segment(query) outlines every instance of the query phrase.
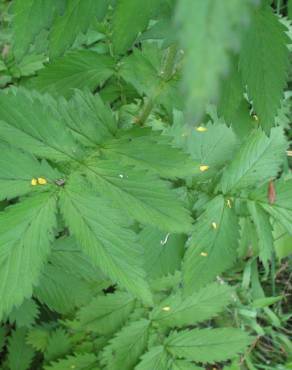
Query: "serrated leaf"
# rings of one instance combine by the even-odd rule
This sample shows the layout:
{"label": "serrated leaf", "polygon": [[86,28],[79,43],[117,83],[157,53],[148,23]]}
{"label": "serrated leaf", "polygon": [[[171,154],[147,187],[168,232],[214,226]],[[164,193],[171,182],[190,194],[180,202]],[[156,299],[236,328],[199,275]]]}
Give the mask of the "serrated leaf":
{"label": "serrated leaf", "polygon": [[184,89],[187,95],[187,108],[191,119],[196,121],[201,118],[204,111],[209,100],[213,100],[217,98],[220,78],[228,72],[229,62],[229,51],[237,49],[239,45],[240,33],[248,16],[248,2],[238,0],[225,3],[224,6],[220,0],[197,1],[185,0],[177,3],[176,16],[177,30],[181,44],[186,52],[186,57],[184,69],[183,83]]}
{"label": "serrated leaf", "polygon": [[72,234],[76,237],[85,253],[89,255],[92,261],[108,276],[115,282],[117,282],[135,295],[140,297],[147,302],[151,301],[151,293],[145,281],[145,274],[142,268],[142,252],[136,244],[134,233],[124,228],[120,218],[120,212],[116,211],[112,204],[110,205],[102,198],[95,196],[88,188],[84,193],[84,184],[77,179],[74,183],[66,186],[60,197],[60,202],[61,210],[65,220]]}
{"label": "serrated leaf", "polygon": [[31,296],[33,287],[38,281],[41,271],[50,251],[50,245],[54,236],[53,232],[56,226],[56,202],[55,195],[50,193],[42,193],[29,198],[18,204],[8,207],[5,211],[0,214],[0,263],[2,267],[0,271],[0,294],[2,298],[0,304],[0,315],[9,313],[14,305],[18,306],[22,303],[24,299]]}
{"label": "serrated leaf", "polygon": [[149,0],[143,4],[143,7],[141,7],[141,3],[134,0],[118,0],[115,8],[112,23],[113,32],[112,39],[113,44],[115,52],[118,54],[125,52],[128,48],[132,46],[139,32],[143,31],[147,26],[152,15],[156,10],[160,4],[160,0]]}
{"label": "serrated leaf", "polygon": [[[199,291],[184,299],[182,298],[180,293],[173,294],[165,300],[156,308],[154,310],[152,314],[152,320],[159,323],[161,325],[169,327],[179,327],[191,325],[198,323],[211,318],[215,315],[222,311],[224,307],[228,304],[231,298],[231,290],[228,286],[220,285],[213,283],[199,290]],[[168,310],[164,310],[164,307],[168,307]]]}
{"label": "serrated leaf", "polygon": [[274,183],[276,197],[275,202],[271,204],[268,198],[268,189],[267,185],[260,188],[256,191],[250,194],[250,198],[255,201],[267,212],[276,220],[292,235],[292,226],[290,221],[292,216],[292,205],[291,201],[292,187],[292,180],[280,180],[275,182]]}
{"label": "serrated leaf", "polygon": [[78,50],[67,54],[63,57],[57,59],[40,71],[39,75],[28,82],[27,86],[43,93],[47,92],[53,95],[65,96],[67,98],[73,95],[74,89],[79,89],[81,90],[88,89],[92,91],[102,84],[114,74],[114,62],[110,56],[102,55],[90,50]]}
{"label": "serrated leaf", "polygon": [[34,348],[35,350],[39,351],[44,352],[45,349],[47,345],[49,337],[49,331],[43,328],[39,327],[34,327],[28,331],[26,338],[26,342]]}
{"label": "serrated leaf", "polygon": [[26,299],[19,307],[13,309],[9,315],[9,322],[11,323],[15,323],[17,328],[22,327],[28,327],[32,326],[32,325],[38,317],[39,315],[39,310],[38,306],[34,300],[30,299]]}
{"label": "serrated leaf", "polygon": [[135,368],[135,370],[167,370],[168,368],[168,362],[169,360],[168,355],[163,346],[155,346],[157,347],[153,347],[141,357],[141,361]]}
{"label": "serrated leaf", "polygon": [[149,278],[153,279],[172,273],[180,269],[181,262],[184,252],[184,247],[186,239],[186,236],[182,234],[174,234],[166,233],[152,227],[145,227],[139,234],[139,243],[142,247],[144,252],[144,262],[145,270]]}
{"label": "serrated leaf", "polygon": [[60,119],[64,120],[66,126],[70,128],[75,138],[81,142],[81,144],[95,148],[97,144],[100,144],[109,139],[113,138],[117,129],[117,124],[110,109],[106,106],[98,95],[94,95],[86,91],[84,92],[76,90],[68,103],[65,99],[60,99],[58,109],[60,115]]}
{"label": "serrated leaf", "polygon": [[209,202],[204,213],[200,216],[195,225],[193,233],[187,250],[184,257],[183,266],[183,277],[185,292],[186,296],[214,279],[216,275],[221,273],[232,266],[236,259],[237,255],[237,248],[239,236],[239,227],[237,217],[234,210],[234,207],[230,208],[222,196],[218,196]]}
{"label": "serrated leaf", "polygon": [[16,147],[27,151],[40,157],[61,161],[67,161],[73,157],[77,156],[81,149],[77,147],[72,135],[62,122],[55,119],[48,113],[46,104],[50,105],[52,102],[48,96],[43,97],[39,95],[31,93],[22,89],[18,89],[15,93],[11,92],[0,94],[0,134],[2,140]]}
{"label": "serrated leaf", "polygon": [[165,341],[165,345],[167,349],[172,355],[185,358],[188,360],[205,363],[212,363],[218,361],[224,361],[233,358],[239,353],[244,351],[250,342],[250,338],[247,333],[246,333],[241,330],[233,328],[219,328],[215,329],[195,329],[172,333]]}
{"label": "serrated leaf", "polygon": [[50,32],[49,53],[51,58],[54,58],[63,54],[66,49],[72,45],[79,33],[85,33],[94,21],[98,19],[102,20],[106,13],[108,5],[108,0],[89,0],[85,1],[79,0],[67,0],[64,14],[58,17],[56,17]]}
{"label": "serrated leaf", "polygon": [[131,323],[125,327],[111,340],[109,345],[105,347],[105,348],[102,354],[102,362],[107,370],[132,370],[137,363],[140,357],[145,350],[147,345],[148,333],[150,323],[147,319],[143,319]]}
{"label": "serrated leaf", "polygon": [[284,160],[287,143],[281,128],[275,128],[271,130],[270,137],[267,137],[264,132],[259,129],[251,133],[223,174],[219,187],[225,193],[234,192],[246,188],[259,186],[271,179],[277,176],[279,170]]}
{"label": "serrated leaf", "polygon": [[288,38],[285,33],[285,28],[277,18],[270,7],[267,5],[254,12],[251,23],[243,40],[239,64],[242,74],[244,83],[246,83],[248,88],[248,93],[253,102],[254,109],[264,130],[269,134],[271,127],[274,126],[276,114],[279,107],[286,81],[288,62]]}
{"label": "serrated leaf", "polygon": [[62,370],[66,369],[85,370],[90,369],[94,370],[98,370],[97,363],[97,359],[95,355],[93,354],[86,353],[84,354],[76,354],[72,356],[67,356],[67,358],[52,363],[44,367],[45,370]]}
{"label": "serrated leaf", "polygon": [[92,293],[93,286],[96,290],[104,288],[104,280],[97,271],[94,277],[93,267],[89,262],[88,256],[84,256],[78,247],[70,252],[70,250],[66,251],[64,243],[59,246],[64,248],[62,252],[58,252],[54,250],[49,259],[41,274],[38,286],[34,289],[34,294],[40,302],[44,303],[53,311],[63,314],[71,313],[75,308],[80,306],[89,302],[92,297]]}
{"label": "serrated leaf", "polygon": [[[188,212],[177,198],[176,194],[170,189],[168,183],[162,181],[156,176],[147,172],[122,165],[115,161],[93,159],[88,162],[86,174],[89,180],[97,191],[101,193],[109,199],[113,205],[122,209],[128,217],[137,219],[143,224],[149,224],[170,232],[188,232],[190,228],[191,219]],[[148,187],[151,182],[151,188]]]}
{"label": "serrated leaf", "polygon": [[171,370],[203,370],[203,368],[201,367],[199,367],[190,362],[188,362],[184,360],[176,360],[172,365],[172,366]]}
{"label": "serrated leaf", "polygon": [[5,144],[0,144],[0,150],[2,154],[0,161],[0,166],[1,170],[0,177],[0,200],[16,198],[14,197],[21,196],[34,191],[35,189],[31,184],[31,179],[41,177],[45,178],[50,182],[52,182],[60,177],[60,174],[55,170],[50,167],[48,163],[40,162],[32,155],[13,148]]}
{"label": "serrated leaf", "polygon": [[172,145],[171,141],[167,142],[163,136],[162,138],[149,135],[143,135],[139,137],[121,137],[120,139],[107,142],[103,147],[103,151],[106,156],[111,159],[118,159],[125,165],[133,165],[138,168],[147,169],[151,170],[160,175],[161,177],[173,179],[178,178],[183,178],[198,173],[198,164],[189,156],[181,150]]}
{"label": "serrated leaf", "polygon": [[17,0],[13,2],[12,12],[13,10],[13,48],[15,56],[19,59],[23,56],[40,31],[50,26],[55,12],[57,12],[58,5],[56,1],[52,0],[25,0],[27,1]]}
{"label": "serrated leaf", "polygon": [[45,359],[47,362],[54,361],[55,361],[60,358],[65,356],[71,349],[71,342],[68,334],[61,328],[57,328],[56,330],[51,333],[48,339],[46,344],[46,348],[44,354]]}
{"label": "serrated leaf", "polygon": [[254,202],[248,202],[248,209],[251,215],[256,231],[258,239],[259,252],[259,256],[264,265],[267,270],[269,269],[269,263],[271,260],[273,254],[274,246],[272,231],[272,227],[269,219],[269,215],[258,205]]}
{"label": "serrated leaf", "polygon": [[27,370],[29,369],[34,355],[34,351],[30,345],[26,344],[25,338],[28,331],[24,328],[20,328],[13,331],[10,337],[8,347],[8,365],[10,370]]}
{"label": "serrated leaf", "polygon": [[[209,178],[211,178],[218,173],[218,171],[229,160],[233,157],[238,145],[236,136],[231,128],[217,121],[213,125],[210,121],[205,127],[206,131],[200,132],[192,127],[184,125],[184,117],[182,113],[183,112],[175,111],[174,116],[174,125],[165,131],[166,134],[172,136],[176,145],[184,149],[188,153],[190,154],[194,162],[195,169],[196,181],[204,181]],[[200,172],[200,165],[206,165],[210,168],[205,172]]]}
{"label": "serrated leaf", "polygon": [[87,331],[89,330],[97,333],[101,335],[105,335],[112,334],[118,330],[127,319],[134,308],[135,302],[135,298],[127,293],[120,292],[116,292],[113,294],[109,294],[105,296],[99,296],[95,298],[87,305],[81,308],[77,315],[80,326]]}

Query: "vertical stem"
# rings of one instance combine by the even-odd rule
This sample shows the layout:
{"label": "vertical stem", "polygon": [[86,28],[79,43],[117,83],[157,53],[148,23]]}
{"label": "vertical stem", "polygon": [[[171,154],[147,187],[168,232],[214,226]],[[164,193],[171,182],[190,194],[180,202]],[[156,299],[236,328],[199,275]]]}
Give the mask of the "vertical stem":
{"label": "vertical stem", "polygon": [[[161,83],[165,82],[167,81],[172,77],[174,68],[177,51],[177,47],[175,43],[168,48],[166,55],[164,64],[160,74],[161,74],[162,79]],[[155,92],[152,97],[147,98],[147,100],[144,105],[139,115],[136,119],[135,123],[142,126],[145,122],[149,116],[154,106],[155,101],[160,92],[160,90],[161,84],[160,85]]]}

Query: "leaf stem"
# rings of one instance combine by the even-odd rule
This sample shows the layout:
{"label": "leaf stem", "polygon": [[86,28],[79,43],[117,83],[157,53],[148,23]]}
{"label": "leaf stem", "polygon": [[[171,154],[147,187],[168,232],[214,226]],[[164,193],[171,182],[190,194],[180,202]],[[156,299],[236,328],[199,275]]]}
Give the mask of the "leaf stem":
{"label": "leaf stem", "polygon": [[161,81],[154,93],[151,97],[148,97],[140,113],[135,121],[136,124],[142,126],[148,118],[154,106],[156,99],[159,95],[161,91],[161,88],[163,84],[171,79],[173,75],[174,71],[175,62],[177,53],[177,44],[172,44],[167,50],[166,55],[162,69],[160,73]]}

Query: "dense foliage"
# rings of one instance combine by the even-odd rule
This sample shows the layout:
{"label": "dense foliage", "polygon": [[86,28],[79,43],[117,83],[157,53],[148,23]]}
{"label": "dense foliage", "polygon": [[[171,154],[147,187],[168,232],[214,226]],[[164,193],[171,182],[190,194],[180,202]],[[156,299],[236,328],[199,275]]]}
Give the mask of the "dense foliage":
{"label": "dense foliage", "polygon": [[291,318],[289,299],[291,292],[292,212],[292,179],[289,160],[291,132],[290,54],[292,47],[292,2],[257,0],[5,0],[1,2],[0,65],[0,206],[0,331],[1,369],[20,370],[34,369],[57,370],[106,370],[292,369]]}

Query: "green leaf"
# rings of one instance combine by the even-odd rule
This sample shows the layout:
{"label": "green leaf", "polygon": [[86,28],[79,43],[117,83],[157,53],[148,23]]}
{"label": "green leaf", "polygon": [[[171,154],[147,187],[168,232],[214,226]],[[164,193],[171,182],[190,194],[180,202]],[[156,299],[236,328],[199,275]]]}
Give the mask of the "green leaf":
{"label": "green leaf", "polygon": [[35,350],[39,351],[44,352],[47,346],[48,341],[49,337],[49,330],[39,327],[34,327],[28,331],[26,338],[26,342],[32,346]]}
{"label": "green leaf", "polygon": [[171,140],[168,143],[165,137],[156,137],[151,135],[146,135],[146,131],[145,134],[138,137],[121,137],[120,139],[107,142],[103,147],[103,151],[107,158],[112,159],[118,159],[125,165],[133,165],[137,168],[151,170],[163,177],[171,179],[189,177],[198,172],[198,168],[193,160],[185,153],[181,150],[172,146]]}
{"label": "green leaf", "polygon": [[74,182],[67,185],[60,197],[60,201],[61,211],[68,226],[72,234],[76,237],[85,253],[89,255],[90,259],[108,276],[115,282],[117,282],[135,295],[147,302],[151,301],[151,293],[145,281],[145,274],[142,267],[142,250],[135,244],[135,234],[123,227],[119,211],[116,211],[113,205],[105,202],[102,198],[98,197],[84,187],[82,182],[78,182],[77,178]]}
{"label": "green leaf", "polygon": [[9,315],[9,322],[13,324],[14,323],[15,323],[17,328],[22,327],[28,327],[32,326],[35,322],[39,315],[39,309],[37,304],[36,304],[34,300],[30,299],[25,299],[27,300],[24,300],[20,307],[14,308]]}
{"label": "green leaf", "polygon": [[93,294],[92,289],[98,290],[104,288],[104,279],[98,270],[94,268],[88,257],[82,253],[78,244],[73,238],[60,239],[54,243],[52,252],[46,265],[41,274],[39,284],[34,290],[34,294],[40,302],[44,303],[52,310],[62,314],[72,313],[75,308],[88,303],[91,299]]}
{"label": "green leaf", "polygon": [[168,368],[168,355],[163,346],[155,346],[157,347],[153,347],[141,357],[141,361],[135,368],[135,370],[167,370]]}
{"label": "green leaf", "polygon": [[212,363],[218,361],[224,361],[232,358],[239,353],[243,352],[250,342],[248,334],[241,330],[233,328],[219,328],[215,329],[195,329],[172,333],[165,341],[165,345],[167,349],[172,355],[185,358],[188,360],[205,363]]}
{"label": "green leaf", "polygon": [[203,368],[197,366],[190,362],[188,362],[184,360],[175,360],[173,364],[171,370],[203,370]]}
{"label": "green leaf", "polygon": [[67,161],[77,156],[81,149],[77,147],[72,135],[66,128],[61,120],[57,120],[48,113],[48,109],[52,109],[53,101],[47,96],[43,97],[37,94],[33,94],[19,88],[15,93],[11,92],[0,94],[0,131],[1,139],[14,146],[41,157],[61,161]]}
{"label": "green leaf", "polygon": [[50,193],[42,193],[29,198],[18,204],[8,207],[5,211],[0,214],[0,262],[2,267],[0,274],[0,294],[2,298],[0,304],[0,317],[4,313],[8,314],[14,305],[18,306],[23,302],[24,298],[31,297],[33,286],[37,284],[43,264],[46,260],[50,250],[50,245],[54,236],[53,232],[56,226],[56,202],[55,195]]}
{"label": "green leaf", "polygon": [[274,125],[276,114],[283,96],[283,92],[286,82],[288,63],[288,38],[285,32],[285,27],[280,22],[269,6],[265,6],[254,12],[252,21],[244,38],[240,55],[240,61],[239,66],[242,73],[243,80],[247,85],[249,95],[253,103],[255,111],[264,130],[268,133]]}
{"label": "green leaf", "polygon": [[292,201],[291,203],[292,195],[292,180],[281,180],[274,182],[274,184],[276,195],[276,200],[272,205],[269,201],[267,193],[268,191],[268,186],[263,186],[256,191],[250,194],[250,198],[260,204],[261,207],[267,212],[287,230],[292,235],[292,225],[290,221],[292,218]]}
{"label": "green leaf", "polygon": [[125,327],[111,340],[109,345],[105,347],[105,348],[102,354],[102,362],[107,370],[132,370],[137,363],[140,357],[145,350],[147,346],[148,334],[150,322],[146,319],[142,319],[131,323]]}
{"label": "green leaf", "polygon": [[102,335],[112,334],[121,328],[122,324],[127,320],[135,305],[135,300],[133,296],[123,292],[116,292],[113,294],[108,294],[105,296],[99,296],[95,298],[87,305],[81,308],[77,315],[81,327],[87,331],[92,331]]}
{"label": "green leaf", "polygon": [[253,301],[252,306],[252,307],[257,308],[263,308],[274,304],[280,301],[285,297],[283,296],[278,296],[274,297],[270,297],[260,298]]}
{"label": "green leaf", "polygon": [[73,96],[68,103],[65,99],[60,99],[58,109],[60,117],[71,130],[76,139],[86,146],[91,146],[95,148],[97,144],[101,144],[107,139],[111,139],[115,135],[117,128],[117,124],[110,109],[106,106],[98,95],[94,95],[88,92],[84,92],[76,90]]}
{"label": "green leaf", "polygon": [[[190,228],[191,219],[188,212],[183,206],[181,201],[177,199],[176,193],[172,191],[166,182],[161,180],[154,175],[142,170],[136,170],[130,167],[122,165],[116,161],[102,160],[98,160],[94,158],[88,162],[86,175],[96,190],[102,194],[110,200],[114,206],[123,209],[124,215],[134,218],[143,224],[147,224],[155,226],[162,230],[170,231],[179,233],[184,232],[188,232]],[[151,188],[148,187],[151,183]]]}
{"label": "green leaf", "polygon": [[[13,48],[15,56],[19,59],[23,56],[40,31],[49,27],[53,19],[54,14],[57,10],[58,6],[56,0],[29,0],[25,1],[19,0],[15,0],[12,7],[13,15]],[[62,4],[63,0],[60,1]]]}
{"label": "green leaf", "polygon": [[46,361],[51,362],[49,361],[54,361],[60,358],[60,357],[64,357],[71,349],[71,343],[69,335],[61,328],[57,328],[56,330],[51,333],[47,341],[46,348],[44,355]]}
{"label": "green leaf", "polygon": [[231,267],[235,261],[237,256],[237,248],[239,236],[239,227],[237,218],[234,209],[234,207],[230,208],[222,196],[218,196],[208,203],[206,210],[199,218],[195,225],[194,230],[185,255],[183,265],[183,278],[186,296],[214,279],[219,274]]}
{"label": "green leaf", "polygon": [[87,50],[78,50],[67,54],[63,57],[59,58],[40,71],[39,75],[28,82],[27,86],[42,92],[47,92],[53,95],[59,95],[64,96],[67,98],[73,95],[74,89],[88,89],[93,91],[100,85],[104,83],[107,79],[113,75],[114,71],[114,63],[111,57],[105,55],[101,55],[93,51]]}
{"label": "green leaf", "polygon": [[278,223],[274,223],[273,228],[274,244],[277,257],[280,259],[284,258],[290,255],[292,255],[292,235],[288,234],[286,230]]}
{"label": "green leaf", "polygon": [[113,32],[112,39],[114,50],[117,54],[121,54],[131,47],[137,37],[139,32],[143,31],[147,26],[151,17],[155,12],[159,6],[161,1],[159,0],[149,0],[142,5],[141,3],[134,0],[118,0],[115,8],[112,23]]}
{"label": "green leaf", "polygon": [[181,262],[184,252],[184,248],[186,237],[182,234],[174,234],[166,233],[152,227],[146,227],[139,233],[139,243],[142,247],[144,251],[144,263],[145,269],[149,278],[157,278],[172,273],[180,269]]}
{"label": "green leaf", "polygon": [[237,0],[227,2],[223,5],[220,0],[211,0],[201,1],[186,0],[178,2],[176,13],[177,32],[182,46],[185,50],[186,54],[186,58],[184,67],[183,84],[187,99],[186,104],[190,118],[196,121],[201,118],[204,111],[209,100],[213,100],[217,98],[220,78],[228,72],[229,64],[229,57],[228,52],[238,48],[240,32],[246,20],[248,14],[247,12],[248,2]]}
{"label": "green leaf", "polygon": [[44,370],[62,370],[66,369],[85,370],[91,369],[94,370],[98,370],[97,365],[97,359],[95,355],[86,353],[84,354],[76,354],[72,356],[67,356],[67,358],[51,363],[51,364],[44,367]]}
{"label": "green leaf", "polygon": [[274,244],[272,232],[272,228],[270,223],[269,216],[261,207],[254,202],[248,202],[248,209],[250,213],[255,226],[256,231],[258,239],[259,252],[259,256],[265,267],[268,271],[269,266],[269,262],[270,262],[273,254],[274,248]]}
{"label": "green leaf", "polygon": [[275,128],[271,130],[270,138],[268,137],[260,129],[252,132],[247,139],[224,172],[219,187],[222,189],[223,193],[235,192],[244,188],[260,186],[260,185],[277,176],[279,170],[284,161],[285,151],[287,147],[287,143],[281,128]]}
{"label": "green leaf", "polygon": [[[232,129],[223,124],[218,120],[213,124],[210,122],[204,127],[206,130],[202,132],[196,130],[191,127],[184,124],[184,118],[182,113],[178,111],[175,111],[174,116],[174,124],[170,128],[166,130],[166,134],[172,136],[176,145],[182,148],[191,155],[194,163],[194,171],[193,175],[196,175],[196,181],[204,181],[208,178],[211,178],[218,173],[218,170],[224,166],[228,160],[232,159],[236,150],[238,145],[236,137]],[[200,165],[205,165],[209,166],[208,171],[202,173],[200,170]]]}
{"label": "green leaf", "polygon": [[24,327],[13,331],[9,339],[8,350],[8,359],[7,357],[9,368],[11,370],[29,370],[34,355],[34,351],[30,345],[26,344],[25,338],[26,338],[27,331]]}
{"label": "green leaf", "polygon": [[79,0],[67,0],[64,14],[56,18],[50,32],[50,41],[49,45],[50,57],[53,58],[57,57],[63,54],[67,48],[71,46],[79,33],[85,33],[94,21],[96,21],[98,15],[98,20],[102,20],[106,13],[108,5],[108,0],[89,0],[85,1]]}
{"label": "green leaf", "polygon": [[[31,184],[32,179],[41,177],[46,179],[50,183],[61,177],[60,173],[50,167],[46,161],[40,162],[32,155],[13,148],[5,144],[0,144],[0,150],[2,154],[0,161],[0,166],[1,170],[0,177],[0,200],[16,198],[18,196],[22,196],[37,190]],[[46,189],[50,186],[48,185]]]}
{"label": "green leaf", "polygon": [[[220,285],[213,283],[201,289],[187,298],[183,299],[180,294],[172,295],[161,303],[153,312],[152,316],[152,320],[164,326],[171,327],[179,327],[191,325],[198,323],[211,318],[223,310],[224,308],[229,302],[231,298],[231,290],[228,286]],[[167,306],[168,310],[163,309]]]}

